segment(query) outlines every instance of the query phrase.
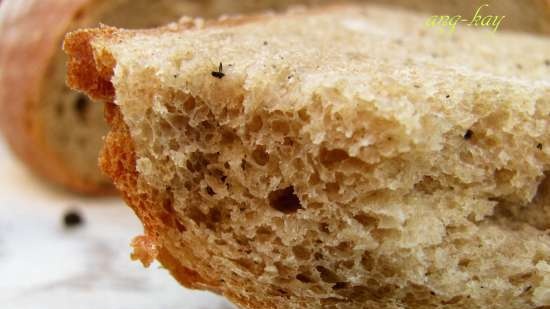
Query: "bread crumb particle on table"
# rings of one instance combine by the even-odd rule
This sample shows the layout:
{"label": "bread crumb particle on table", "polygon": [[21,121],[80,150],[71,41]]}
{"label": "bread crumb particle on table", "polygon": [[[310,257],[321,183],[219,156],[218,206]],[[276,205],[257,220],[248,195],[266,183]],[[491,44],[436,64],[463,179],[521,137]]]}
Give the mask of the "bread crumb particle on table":
{"label": "bread crumb particle on table", "polygon": [[66,228],[72,228],[77,227],[83,224],[85,222],[84,221],[80,213],[76,210],[69,210],[64,214],[63,219],[63,223]]}

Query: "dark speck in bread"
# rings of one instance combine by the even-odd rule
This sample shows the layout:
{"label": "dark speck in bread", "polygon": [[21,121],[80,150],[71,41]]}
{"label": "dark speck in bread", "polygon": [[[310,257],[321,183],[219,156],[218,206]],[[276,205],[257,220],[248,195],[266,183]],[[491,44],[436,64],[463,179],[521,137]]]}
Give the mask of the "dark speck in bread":
{"label": "dark speck in bread", "polygon": [[218,71],[214,71],[211,73],[213,77],[215,77],[219,79],[221,79],[226,75],[223,72],[223,64],[220,62],[219,66]]}
{"label": "dark speck in bread", "polygon": [[468,140],[472,138],[474,133],[471,129],[468,129],[464,135],[465,136],[463,136],[465,140]]}

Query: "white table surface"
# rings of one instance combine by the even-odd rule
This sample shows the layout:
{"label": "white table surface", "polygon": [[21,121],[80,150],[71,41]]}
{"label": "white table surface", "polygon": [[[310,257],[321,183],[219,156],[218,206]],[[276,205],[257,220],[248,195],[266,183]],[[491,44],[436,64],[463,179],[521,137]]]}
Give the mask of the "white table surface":
{"label": "white table surface", "polygon": [[[142,227],[130,209],[117,199],[85,200],[53,189],[34,178],[10,153],[0,137],[0,308],[5,309],[174,309],[229,309],[234,308],[221,298],[209,293],[183,289],[158,263],[145,270],[139,262],[132,262],[129,257],[131,251],[129,244],[133,237],[142,233]],[[63,214],[69,209],[78,209],[85,221],[83,225],[69,230],[62,225]]]}

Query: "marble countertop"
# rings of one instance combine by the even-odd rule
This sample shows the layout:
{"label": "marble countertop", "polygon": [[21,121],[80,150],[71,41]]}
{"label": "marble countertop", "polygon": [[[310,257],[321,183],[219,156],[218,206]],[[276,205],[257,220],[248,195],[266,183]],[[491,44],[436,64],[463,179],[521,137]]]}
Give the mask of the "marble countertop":
{"label": "marble countertop", "polygon": [[[142,227],[130,209],[117,199],[82,199],[56,190],[35,179],[7,150],[2,140],[0,140],[0,245],[0,309],[59,309],[63,308],[82,309],[227,309],[235,308],[221,298],[210,293],[188,290],[182,287],[157,263],[146,269],[138,262],[131,261],[129,257],[131,251],[129,244],[133,237],[142,233]],[[63,217],[66,212],[75,209],[81,214],[84,224],[71,228],[66,228],[63,223]]]}

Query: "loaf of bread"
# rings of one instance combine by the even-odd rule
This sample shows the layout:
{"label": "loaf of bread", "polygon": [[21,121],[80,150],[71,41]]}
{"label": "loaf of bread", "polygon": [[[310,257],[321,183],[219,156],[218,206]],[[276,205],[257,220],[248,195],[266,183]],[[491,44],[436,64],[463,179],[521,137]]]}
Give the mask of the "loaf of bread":
{"label": "loaf of bread", "polygon": [[213,22],[189,19],[155,30],[131,31],[106,27],[74,32],[66,37],[64,48],[69,56],[69,84],[106,103],[111,127],[100,163],[144,224],[146,235],[136,238],[134,256],[147,264],[156,258],[185,286],[221,293],[243,308],[544,308],[550,305],[550,243],[549,228],[550,108],[550,38],[461,28],[452,34],[425,27],[425,15],[370,6],[344,6],[274,15],[223,19]]}
{"label": "loaf of bread", "polygon": [[38,175],[73,191],[88,194],[103,194],[113,192],[111,182],[98,170],[97,158],[107,126],[104,120],[103,107],[98,104],[91,104],[87,97],[72,91],[65,85],[66,58],[61,49],[62,38],[67,31],[82,27],[98,26],[100,22],[114,26],[130,28],[154,27],[177,19],[184,14],[210,17],[222,14],[286,8],[289,4],[318,2],[313,0],[247,0],[243,1],[221,0],[207,1],[185,0],[9,0],[1,2],[0,11],[0,115],[0,127],[14,152]]}

